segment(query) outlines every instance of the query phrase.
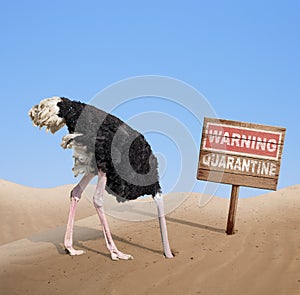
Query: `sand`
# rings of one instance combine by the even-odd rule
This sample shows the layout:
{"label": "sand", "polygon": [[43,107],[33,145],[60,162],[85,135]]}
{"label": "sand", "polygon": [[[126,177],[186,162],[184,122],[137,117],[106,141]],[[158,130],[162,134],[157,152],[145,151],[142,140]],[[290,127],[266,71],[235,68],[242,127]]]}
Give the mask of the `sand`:
{"label": "sand", "polygon": [[[239,200],[236,224],[237,233],[229,237],[225,233],[229,200],[215,197],[204,207],[198,207],[200,195],[194,192],[175,210],[168,210],[167,220],[171,247],[176,256],[174,259],[165,259],[162,254],[159,229],[156,219],[149,218],[156,212],[147,211],[148,220],[137,222],[122,220],[112,217],[108,218],[113,236],[119,249],[134,256],[134,261],[112,261],[109,256],[98,219],[90,202],[85,197],[80,201],[75,228],[75,246],[86,251],[85,255],[73,257],[66,255],[62,244],[68,212],[68,196],[71,186],[67,186],[50,189],[34,189],[0,180],[0,291],[1,295],[20,294],[154,294],[209,294],[214,295],[239,294],[300,294],[300,185],[287,188],[252,198]],[[166,208],[175,198],[184,200],[184,195],[179,193],[166,196]],[[143,201],[137,201],[139,206],[143,206]]]}

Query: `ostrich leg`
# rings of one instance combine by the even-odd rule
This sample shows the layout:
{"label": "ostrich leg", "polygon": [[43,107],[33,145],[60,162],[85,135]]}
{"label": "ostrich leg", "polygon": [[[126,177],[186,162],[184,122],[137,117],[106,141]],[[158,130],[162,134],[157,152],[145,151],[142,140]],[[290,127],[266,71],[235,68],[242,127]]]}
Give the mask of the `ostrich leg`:
{"label": "ostrich leg", "polygon": [[161,195],[159,194],[157,194],[154,198],[155,202],[157,206],[158,216],[161,234],[162,241],[164,252],[165,257],[168,258],[173,258],[173,255],[170,249],[167,231],[166,222],[164,211],[163,199]]}
{"label": "ostrich leg", "polygon": [[64,245],[67,252],[71,255],[80,255],[84,253],[84,251],[80,250],[75,250],[73,247],[73,232],[74,222],[77,204],[79,202],[82,193],[94,176],[95,175],[89,174],[85,174],[80,181],[73,189],[71,192],[71,202],[68,220],[67,227],[64,240]]}
{"label": "ostrich leg", "polygon": [[95,194],[93,199],[95,208],[96,208],[99,218],[103,228],[103,231],[107,247],[110,252],[112,260],[117,260],[122,259],[126,260],[133,259],[132,255],[122,253],[122,252],[118,250],[112,238],[104,211],[103,201],[103,197],[106,185],[106,174],[100,171],[99,170],[98,177],[98,181]]}

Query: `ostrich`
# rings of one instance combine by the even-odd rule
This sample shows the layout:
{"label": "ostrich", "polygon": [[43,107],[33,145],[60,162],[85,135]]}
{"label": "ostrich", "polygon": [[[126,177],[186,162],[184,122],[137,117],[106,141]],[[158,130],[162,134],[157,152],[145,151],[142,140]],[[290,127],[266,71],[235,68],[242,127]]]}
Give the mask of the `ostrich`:
{"label": "ostrich", "polygon": [[157,167],[157,160],[144,136],[130,127],[120,119],[93,106],[77,101],[73,101],[67,98],[57,96],[41,100],[39,104],[34,106],[30,109],[29,114],[34,126],[45,127],[48,133],[49,129],[53,134],[66,125],[70,134],[63,136],[61,145],[64,149],[68,148],[73,149],[74,166],[72,170],[75,176],[84,174],[78,184],[70,192],[70,207],[67,226],[64,241],[66,252],[71,255],[81,255],[85,251],[73,249],[73,231],[76,208],[84,190],[94,177],[98,176],[96,189],[92,199],[101,223],[107,247],[113,260],[126,259],[124,260],[134,259],[131,255],[119,251],[112,238],[103,207],[103,198],[105,189],[117,198],[118,202],[133,200],[144,195],[151,195],[156,203],[164,254],[167,259],[173,257],[169,244],[166,223]]}

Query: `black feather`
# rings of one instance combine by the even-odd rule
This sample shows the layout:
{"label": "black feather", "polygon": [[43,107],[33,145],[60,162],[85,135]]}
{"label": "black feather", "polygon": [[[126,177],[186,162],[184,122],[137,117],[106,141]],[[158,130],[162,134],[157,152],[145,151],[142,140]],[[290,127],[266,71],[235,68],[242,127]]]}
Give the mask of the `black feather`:
{"label": "black feather", "polygon": [[107,178],[107,190],[117,196],[118,201],[132,200],[144,195],[150,195],[154,196],[161,191],[158,173],[158,164],[157,160],[144,136],[137,131],[133,129],[121,120],[114,116],[87,104],[70,100],[66,98],[60,98],[63,100],[57,104],[60,110],[57,116],[64,117],[69,133],[79,133],[84,135],[75,138],[76,143],[86,146],[88,152],[92,152],[95,157],[94,161],[95,171],[100,170],[106,174]]}

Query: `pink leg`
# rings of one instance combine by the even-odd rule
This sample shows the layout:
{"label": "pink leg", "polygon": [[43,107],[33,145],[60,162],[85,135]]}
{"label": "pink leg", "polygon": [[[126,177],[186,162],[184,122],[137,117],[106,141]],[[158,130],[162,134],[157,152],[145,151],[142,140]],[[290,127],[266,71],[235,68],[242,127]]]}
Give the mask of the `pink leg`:
{"label": "pink leg", "polygon": [[116,260],[123,259],[128,260],[133,258],[131,255],[125,254],[119,251],[116,246],[112,238],[104,211],[103,202],[103,197],[105,189],[106,183],[106,174],[100,171],[98,174],[98,181],[96,191],[94,197],[94,205],[96,209],[101,222],[106,243],[107,247],[110,252],[112,260]]}
{"label": "pink leg", "polygon": [[164,254],[166,258],[173,258],[173,255],[170,249],[167,231],[166,222],[164,211],[163,200],[162,196],[159,194],[157,194],[154,198],[155,201],[157,206],[159,222],[161,234],[162,241],[164,252]]}
{"label": "pink leg", "polygon": [[71,255],[80,255],[84,253],[84,251],[80,250],[75,250],[73,247],[73,232],[74,222],[77,204],[81,197],[81,195],[83,191],[95,175],[87,174],[89,175],[84,175],[80,182],[77,184],[71,192],[71,202],[68,220],[66,232],[64,240],[64,245],[67,252]]}

